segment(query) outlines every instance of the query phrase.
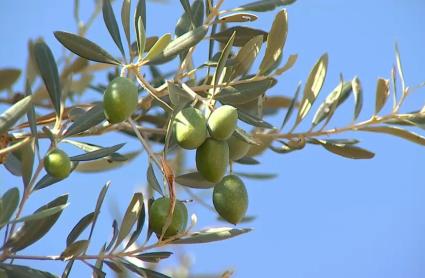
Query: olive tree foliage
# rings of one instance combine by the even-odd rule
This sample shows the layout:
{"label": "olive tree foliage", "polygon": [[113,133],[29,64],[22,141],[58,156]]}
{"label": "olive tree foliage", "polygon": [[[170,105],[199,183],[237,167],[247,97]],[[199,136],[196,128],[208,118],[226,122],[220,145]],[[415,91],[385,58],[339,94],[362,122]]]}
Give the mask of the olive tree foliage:
{"label": "olive tree foliage", "polygon": [[[82,263],[93,269],[93,277],[105,277],[105,267],[120,274],[129,271],[144,277],[168,277],[142,262],[154,263],[172,256],[172,245],[210,242],[228,239],[251,231],[251,229],[234,226],[193,231],[197,216],[188,217],[185,203],[179,199],[177,188],[184,188],[190,192],[194,202],[203,202],[192,189],[213,189],[212,196],[215,211],[227,222],[237,224],[246,219],[248,196],[243,182],[233,170],[239,164],[258,165],[257,156],[267,150],[281,154],[302,150],[308,145],[318,145],[333,154],[352,159],[372,159],[375,153],[358,146],[359,140],[342,137],[345,132],[356,131],[379,133],[395,136],[425,146],[425,137],[410,131],[409,127],[424,127],[425,117],[424,109],[409,113],[401,113],[400,109],[408,95],[422,86],[409,87],[405,84],[399,52],[396,46],[396,61],[390,77],[377,79],[374,113],[367,120],[357,121],[363,106],[362,86],[358,76],[346,81],[341,74],[340,81],[319,106],[312,111],[326,77],[329,56],[325,53],[319,58],[304,82],[299,83],[292,98],[266,95],[296,62],[297,54],[288,55],[283,51],[288,31],[288,15],[285,7],[296,0],[268,0],[253,2],[227,10],[221,9],[224,0],[180,0],[183,13],[173,32],[153,37],[146,37],[148,6],[144,0],[138,0],[135,11],[131,9],[131,0],[121,0],[120,21],[108,0],[99,1],[89,20],[85,24],[79,17],[79,1],[75,0],[74,16],[78,27],[77,34],[63,31],[54,32],[55,39],[68,50],[60,57],[54,57],[48,45],[42,40],[30,41],[24,94],[14,93],[13,86],[21,74],[21,69],[0,69],[0,90],[7,90],[9,97],[1,101],[11,106],[0,115],[0,163],[13,175],[22,177],[22,186],[12,188],[3,193],[0,200],[0,228],[4,234],[0,257],[0,277],[58,277],[52,274],[14,263],[14,259],[30,260],[59,260],[65,262],[62,277],[68,277],[75,263]],[[62,211],[74,207],[68,205],[68,195],[63,195],[41,206],[30,215],[22,215],[25,205],[34,192],[47,189],[65,179],[72,179],[72,172],[100,172],[121,166],[139,154],[147,157],[148,196],[135,192],[121,221],[113,221],[112,238],[105,241],[96,254],[87,254],[110,182],[104,180],[93,209],[80,219],[75,219],[75,226],[64,239],[67,248],[55,256],[44,254],[21,254],[25,249],[44,237],[54,225],[58,225]],[[102,15],[107,29],[122,57],[113,56],[84,35],[97,15]],[[90,138],[113,132],[125,133],[138,141],[144,152],[119,153],[124,144],[101,146],[85,142]],[[346,126],[328,129],[328,125],[338,107],[352,96],[354,103],[352,121]],[[250,29],[249,24],[264,13],[274,11],[275,18],[269,30]],[[105,95],[94,102],[82,103],[74,96],[83,94],[93,89]],[[196,171],[182,168],[182,157],[187,151],[196,149],[196,161],[191,162]],[[205,63],[195,64],[192,58],[199,44],[206,44]],[[178,59],[178,65],[171,74],[163,75],[157,67]],[[69,157],[61,148],[61,144],[71,144],[82,154]],[[108,75],[109,84],[93,85],[93,75]],[[270,123],[267,118],[283,111],[284,116],[280,123]],[[304,131],[297,130],[301,123],[306,121],[312,113],[311,127]],[[46,153],[40,152],[39,143],[42,139],[50,145]],[[383,115],[381,111],[392,98],[391,113]],[[271,178],[267,175],[244,174],[244,178]],[[160,152],[152,148],[153,143],[161,146]],[[89,237],[81,237],[87,229]],[[257,59],[259,67],[252,67]]]}

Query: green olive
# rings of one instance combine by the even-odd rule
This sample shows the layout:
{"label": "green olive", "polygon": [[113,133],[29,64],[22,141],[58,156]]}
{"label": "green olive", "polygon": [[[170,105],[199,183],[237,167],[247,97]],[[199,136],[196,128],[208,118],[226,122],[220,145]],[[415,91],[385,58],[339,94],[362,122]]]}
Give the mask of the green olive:
{"label": "green olive", "polygon": [[190,107],[188,107],[178,112],[174,120],[173,125],[174,132],[177,142],[182,148],[189,149],[195,149],[200,146],[204,142],[207,135],[206,119],[200,110]]}
{"label": "green olive", "polygon": [[203,177],[207,180],[211,182],[219,182],[225,174],[227,167],[229,163],[229,148],[227,142],[223,141],[219,141],[211,138],[209,138],[196,150],[196,165],[198,170]]}
{"label": "green olive", "polygon": [[228,175],[223,178],[214,188],[213,193],[213,203],[216,210],[219,214],[222,217],[228,222],[236,225],[238,223],[243,219],[246,213],[248,206],[248,194],[244,184],[242,180],[238,177],[234,175]]}
{"label": "green olive", "polygon": [[248,152],[251,146],[251,145],[240,139],[234,134],[227,140],[227,141],[229,148],[229,158],[234,161],[238,160],[245,156]]}
{"label": "green olive", "polygon": [[71,169],[71,162],[68,156],[64,151],[57,149],[55,149],[47,154],[47,155],[44,159],[44,167],[47,173],[51,176],[56,178],[63,179],[67,177],[70,173]]}
{"label": "green olive", "polygon": [[134,83],[130,79],[122,77],[117,77],[111,81],[105,91],[103,101],[104,108],[104,112],[106,117],[110,123],[117,123],[121,122],[125,120],[133,114],[137,107],[138,97],[138,90]]}
{"label": "green olive", "polygon": [[208,120],[208,127],[211,135],[214,139],[221,140],[227,140],[232,135],[235,130],[237,123],[238,117],[237,110],[235,107],[228,105],[223,105],[217,109],[212,112]]}
{"label": "green olive", "polygon": [[[166,222],[170,207],[172,201],[167,197],[163,197],[158,199],[153,202],[149,212],[149,224],[151,229],[160,237],[163,228]],[[177,200],[174,209],[171,222],[164,235],[165,238],[171,237],[179,233],[184,232],[188,221],[188,213],[185,204]]]}

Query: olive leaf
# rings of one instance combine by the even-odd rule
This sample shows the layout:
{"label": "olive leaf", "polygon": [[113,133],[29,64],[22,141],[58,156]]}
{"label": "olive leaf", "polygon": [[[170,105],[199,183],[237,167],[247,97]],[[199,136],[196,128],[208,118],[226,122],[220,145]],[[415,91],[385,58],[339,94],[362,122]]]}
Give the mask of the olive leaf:
{"label": "olive leaf", "polygon": [[252,231],[252,228],[230,228],[225,227],[221,228],[213,228],[200,231],[192,234],[188,236],[172,241],[173,244],[192,244],[205,243],[223,240],[238,236]]}
{"label": "olive leaf", "polygon": [[112,38],[119,49],[124,58],[125,54],[121,39],[121,37],[118,25],[110,0],[101,0],[103,1],[102,10],[104,22]]}
{"label": "olive leaf", "polygon": [[346,158],[355,159],[369,159],[374,158],[375,154],[369,151],[359,147],[354,146],[351,144],[347,144],[329,141],[330,140],[314,140],[314,141],[322,146],[327,150],[333,153]]}
{"label": "olive leaf", "polygon": [[21,74],[21,69],[5,68],[4,69],[0,69],[0,91],[11,87],[19,78]]}
{"label": "olive leaf", "polygon": [[124,250],[128,249],[132,244],[136,242],[142,231],[145,221],[146,214],[145,210],[145,206],[143,205],[139,214],[137,221],[136,228],[133,232],[128,241]]}
{"label": "olive leaf", "polygon": [[184,51],[197,44],[204,38],[208,30],[208,26],[204,25],[203,25],[199,27],[182,35],[170,42],[164,50],[162,59],[163,58],[169,57],[173,57],[177,55],[181,52]]}
{"label": "olive leaf", "polygon": [[74,242],[81,234],[94,220],[95,213],[93,212],[91,212],[80,219],[77,224],[76,224],[68,235],[66,241],[66,245],[68,246]]}
{"label": "olive leaf", "polygon": [[171,103],[176,107],[185,106],[185,105],[193,100],[193,96],[189,95],[187,91],[182,88],[181,88],[174,83],[169,81],[167,81],[167,86]]}
{"label": "olive leaf", "polygon": [[171,40],[171,34],[167,33],[160,38],[158,40],[152,47],[147,54],[143,59],[146,60],[152,60],[162,53],[165,48],[167,47]]}
{"label": "olive leaf", "polygon": [[260,80],[254,80],[225,87],[218,93],[214,95],[214,99],[226,104],[234,105],[246,103],[255,99],[259,96],[262,95],[270,88],[275,84],[275,79],[271,78],[267,78]]}
{"label": "olive leaf", "polygon": [[311,71],[304,88],[304,94],[301,102],[294,128],[303,120],[310,110],[316,99],[324,83],[326,77],[328,62],[328,56],[325,52],[319,59]]}
{"label": "olive leaf", "polygon": [[105,116],[103,106],[101,103],[96,105],[91,108],[86,112],[77,118],[74,122],[67,130],[64,135],[66,137],[72,136],[85,131],[99,124],[105,120]]}
{"label": "olive leaf", "polygon": [[214,76],[213,75],[214,86],[215,88],[218,84],[222,83],[222,81],[226,73],[225,69],[233,44],[235,38],[235,34],[234,32],[224,47],[217,64],[217,67]]}
{"label": "olive leaf", "polygon": [[168,258],[174,253],[171,252],[148,252],[150,253],[145,253],[139,254],[135,256],[136,258],[145,262],[154,263],[158,263],[160,260]]}
{"label": "olive leaf", "polygon": [[232,23],[251,22],[255,21],[259,18],[256,15],[248,13],[236,13],[234,14],[226,15],[221,17],[218,19],[219,23],[228,23],[232,22]]}
{"label": "olive leaf", "polygon": [[[88,153],[94,151],[99,150],[104,148],[102,147],[94,144],[77,141],[66,139],[61,141],[64,143],[67,143],[72,145]],[[109,161],[126,161],[127,159],[128,158],[118,153],[112,153],[111,155],[103,157]]]}
{"label": "olive leaf", "polygon": [[285,126],[287,122],[288,122],[292,115],[298,99],[299,94],[301,90],[301,83],[299,83],[297,87],[296,91],[292,100],[288,108],[287,112],[281,125],[280,130],[282,130]]}
{"label": "olive leaf", "polygon": [[117,169],[121,167],[135,159],[141,152],[142,151],[135,151],[131,152],[122,154],[123,157],[125,157],[125,161],[110,161],[106,159],[102,159],[79,163],[76,169],[77,172],[88,173],[97,173],[110,170]]}
{"label": "olive leaf", "polygon": [[[47,174],[41,178],[35,185],[33,190],[35,191],[38,190],[42,189],[57,183],[65,179],[58,178],[51,176],[48,174]],[[76,168],[78,166],[78,162],[72,162],[71,167],[71,172],[73,172]]]}
{"label": "olive leaf", "polygon": [[152,188],[163,196],[164,196],[164,194],[162,190],[162,188],[155,175],[153,167],[151,163],[150,162],[147,171],[147,177],[148,183]]}
{"label": "olive leaf", "polygon": [[60,31],[55,31],[54,35],[59,42],[65,47],[72,52],[79,56],[89,60],[101,63],[111,64],[118,65],[122,63],[115,58],[105,50],[93,42],[85,38],[78,35],[66,32]]}
{"label": "olive leaf", "polygon": [[97,150],[89,152],[79,155],[70,157],[71,162],[72,161],[87,161],[94,160],[108,156],[112,155],[114,153],[120,149],[126,144],[124,143],[120,143],[122,144],[118,144],[111,147],[101,148]]}
{"label": "olive leaf", "polygon": [[281,75],[290,69],[294,66],[298,58],[298,56],[297,54],[293,54],[289,56],[287,61],[284,66],[275,70],[274,74],[277,75]]}
{"label": "olive leaf", "polygon": [[274,128],[273,125],[267,122],[262,119],[250,114],[240,110],[239,108],[238,110],[238,118],[242,121],[253,126],[258,127],[267,128],[271,129]]}
{"label": "olive leaf", "polygon": [[357,120],[357,119],[361,112],[363,104],[363,92],[360,80],[357,76],[353,78],[352,83],[352,87],[355,103],[354,114],[353,121]]}
{"label": "olive leaf", "polygon": [[389,82],[389,80],[381,78],[380,77],[377,81],[376,94],[375,113],[376,114],[378,114],[384,106],[387,100],[390,93]]}
{"label": "olive leaf", "polygon": [[[31,103],[27,113],[27,117],[29,124],[31,132],[31,134],[34,139],[35,148],[38,154],[39,152],[39,148],[38,133],[37,129],[36,118],[35,109],[33,103]],[[25,87],[25,93],[26,97],[31,96],[32,96],[32,92],[31,87],[28,80],[26,80]]]}
{"label": "olive leaf", "polygon": [[39,211],[27,216],[21,217],[17,219],[9,221],[9,224],[17,223],[27,221],[33,221],[42,219],[50,216],[62,211],[63,210],[70,204],[68,203],[66,203],[66,204],[48,208]]}
{"label": "olive leaf", "polygon": [[22,116],[28,112],[31,106],[32,96],[26,96],[26,97],[22,99],[10,107],[0,115],[0,133],[3,133],[9,130]]}
{"label": "olive leaf", "polygon": [[183,186],[186,186],[192,188],[202,189],[206,189],[214,187],[215,183],[208,181],[198,172],[190,172],[192,173],[188,173],[180,175],[176,177],[175,178],[175,182]]}
{"label": "olive leaf", "polygon": [[0,228],[7,224],[18,206],[19,202],[19,189],[16,187],[10,189],[4,193],[0,200]]}
{"label": "olive leaf", "polygon": [[24,266],[14,264],[4,263],[0,262],[0,277],[11,278],[57,278],[57,276],[47,272]]}
{"label": "olive leaf", "polygon": [[232,67],[232,75],[231,79],[234,79],[236,77],[241,76],[247,73],[251,67],[261,49],[263,42],[263,36],[259,35],[252,38],[241,48],[236,56],[233,60],[234,64]]}
{"label": "olive leaf", "polygon": [[66,249],[61,253],[60,257],[64,260],[69,260],[78,256],[84,253],[84,252],[87,248],[89,244],[89,241],[87,240],[81,240],[72,243],[66,247]]}
{"label": "olive leaf", "polygon": [[280,6],[293,4],[297,0],[263,0],[261,1],[257,1],[240,6],[240,7],[232,10],[237,11],[247,11],[264,12],[273,10],[278,7]]}
{"label": "olive leaf", "polygon": [[259,74],[263,75],[270,71],[276,64],[282,55],[283,48],[285,44],[288,31],[288,23],[287,14],[286,10],[281,10],[276,16],[272,25],[271,29],[267,38],[267,45],[265,54],[259,68]]}
{"label": "olive leaf", "polygon": [[139,18],[141,18],[143,25],[143,26],[146,30],[147,26],[146,17],[146,1],[144,0],[138,0],[134,17],[135,20],[136,34],[138,34],[138,24]]}
{"label": "olive leaf", "polygon": [[137,32],[136,35],[138,51],[139,60],[141,60],[143,59],[143,55],[146,45],[146,37],[145,28],[143,24],[143,21],[141,17],[139,17],[137,21],[137,29],[136,27]]}
{"label": "olive leaf", "polygon": [[268,33],[262,30],[241,26],[236,26],[227,29],[221,32],[213,34],[210,38],[221,43],[226,43],[235,32],[234,45],[234,46],[238,47],[242,47],[255,37],[260,36],[262,37],[263,42],[267,40]]}
{"label": "olive leaf", "polygon": [[390,126],[369,126],[365,127],[359,128],[359,130],[378,133],[382,133],[395,136],[409,141],[417,144],[425,146],[425,137],[410,131],[396,127]]}
{"label": "olive leaf", "polygon": [[131,42],[130,23],[130,16],[131,0],[123,0],[123,1],[121,9],[121,19],[122,25],[126,38],[129,49],[129,52],[131,52]]}

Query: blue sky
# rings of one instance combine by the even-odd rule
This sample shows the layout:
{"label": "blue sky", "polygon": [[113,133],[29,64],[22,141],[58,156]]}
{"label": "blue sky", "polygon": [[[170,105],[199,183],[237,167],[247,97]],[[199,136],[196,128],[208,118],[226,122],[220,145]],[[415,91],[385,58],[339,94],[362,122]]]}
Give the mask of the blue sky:
{"label": "blue sky", "polygon": [[[394,138],[375,134],[350,133],[340,137],[361,139],[361,145],[377,153],[373,160],[355,161],[337,157],[316,146],[309,146],[303,150],[286,155],[267,153],[260,157],[262,165],[258,167],[239,166],[238,170],[247,172],[262,171],[280,174],[277,179],[266,181],[246,181],[250,197],[249,215],[258,216],[255,221],[242,226],[254,227],[254,231],[244,236],[220,243],[183,247],[177,250],[177,254],[188,254],[194,258],[193,273],[218,273],[230,268],[235,270],[235,277],[348,278],[360,277],[413,278],[425,277],[425,189],[422,176],[425,159],[425,151],[423,147]],[[299,80],[305,80],[313,64],[322,53],[328,52],[330,57],[328,77],[321,95],[321,99],[338,84],[340,72],[348,80],[357,74],[362,81],[365,95],[365,105],[360,119],[366,119],[374,111],[376,77],[388,78],[394,61],[394,43],[399,44],[407,83],[413,86],[425,81],[425,59],[424,2],[419,0],[398,1],[394,0],[354,1],[324,0],[319,1],[301,0],[288,8],[289,32],[284,54],[298,53],[299,59],[294,69],[281,77],[279,85],[272,89],[270,94],[292,96]],[[146,154],[122,169],[95,175],[74,174],[64,182],[35,194],[28,204],[27,213],[64,192],[69,192],[71,204],[64,213],[62,221],[51,232],[46,239],[25,250],[24,254],[58,254],[65,247],[65,238],[77,219],[93,209],[93,203],[102,185],[110,178],[112,184],[93,244],[92,253],[109,237],[111,223],[110,212],[118,209],[123,212],[134,191],[145,183]],[[62,50],[51,33],[56,30],[76,31],[72,16],[72,0],[58,1],[50,0],[28,1],[17,0],[0,2],[0,25],[3,30],[0,52],[0,67],[24,67],[26,59],[27,39],[43,37],[58,57]],[[172,31],[182,10],[178,1],[171,0],[166,4],[148,3],[148,34],[160,35]],[[100,16],[87,36],[112,52],[118,54]],[[199,221],[197,229],[209,226],[224,226],[210,212],[191,203],[189,212],[198,214]],[[128,137],[120,135],[109,135],[99,139],[95,138],[88,141],[106,146],[128,141],[126,150],[135,150],[140,146]],[[329,127],[347,125],[352,117],[353,106],[351,98],[336,114]],[[402,111],[406,112],[423,107],[425,89],[412,94]],[[260,20],[251,25],[268,31],[276,11],[260,15]],[[1,169],[1,193],[8,187],[18,185],[20,181]],[[61,263],[30,263],[29,265],[59,273],[65,266]],[[88,269],[80,264],[70,277],[87,277]],[[82,18],[89,14],[92,1],[82,1]],[[232,7],[245,2],[240,0],[227,0],[224,7]],[[202,62],[206,53],[198,53],[196,59]],[[270,120],[279,126],[281,115]],[[299,130],[307,129],[309,125],[300,125]],[[176,262],[172,260],[165,265],[172,265]],[[211,202],[206,191],[206,201]],[[21,82],[15,88],[22,89]]]}

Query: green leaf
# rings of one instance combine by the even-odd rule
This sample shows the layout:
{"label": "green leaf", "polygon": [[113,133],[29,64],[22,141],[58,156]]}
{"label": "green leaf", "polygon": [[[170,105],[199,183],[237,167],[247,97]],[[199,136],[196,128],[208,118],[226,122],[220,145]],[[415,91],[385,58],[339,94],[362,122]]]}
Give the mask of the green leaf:
{"label": "green leaf", "polygon": [[395,136],[409,141],[417,144],[425,146],[425,137],[410,131],[396,127],[386,126],[371,126],[367,127],[359,128],[359,130],[378,133],[382,133]]}
{"label": "green leaf", "polygon": [[89,241],[87,240],[81,240],[72,243],[66,247],[66,248],[60,255],[63,260],[69,260],[74,258],[84,253],[84,252],[87,248],[89,244]]}
{"label": "green leaf", "polygon": [[288,108],[287,113],[286,113],[283,121],[281,125],[280,130],[282,130],[285,126],[287,122],[288,122],[292,115],[298,99],[298,96],[301,90],[301,83],[299,83],[296,90],[295,94]]}
{"label": "green leaf", "polygon": [[275,79],[271,78],[267,78],[262,80],[255,80],[248,82],[237,84],[223,88],[221,91],[214,96],[214,99],[226,104],[235,105],[239,104],[243,104],[251,101],[262,95],[270,88],[275,84]]}
{"label": "green leaf", "polygon": [[404,90],[406,89],[405,82],[404,74],[402,65],[401,60],[399,48],[397,43],[396,42],[395,47],[396,60],[397,66],[397,70],[400,77],[402,88]]}
{"label": "green leaf", "polygon": [[197,44],[204,38],[207,33],[208,29],[208,26],[204,25],[200,26],[195,29],[186,33],[170,42],[164,50],[163,53],[163,58],[177,56],[180,52],[184,51]]}
{"label": "green leaf", "polygon": [[[60,209],[57,213],[41,219],[35,220],[31,220],[25,221],[21,229],[14,233],[6,244],[5,246],[12,249],[12,253],[23,249],[34,243],[43,237],[53,226],[61,215],[62,211]],[[59,197],[45,205],[36,210],[35,213],[49,209],[55,207],[61,206],[66,204],[68,199],[68,194]]]}
{"label": "green leaf", "polygon": [[273,179],[277,177],[277,174],[271,173],[248,173],[236,172],[235,174],[241,177],[248,178],[246,179],[262,180],[266,180]]}
{"label": "green leaf", "polygon": [[14,151],[13,153],[15,156],[21,163],[21,168],[22,180],[25,187],[29,184],[32,177],[34,160],[35,156],[34,150],[35,144],[34,145],[34,140],[33,138],[30,142],[24,145],[19,149]]}
{"label": "green leaf", "polygon": [[112,38],[123,56],[124,58],[125,54],[124,49],[122,44],[121,37],[118,25],[110,0],[102,0],[103,2],[102,9],[104,22]]}
{"label": "green leaf", "polygon": [[171,103],[176,107],[180,107],[185,105],[193,100],[192,96],[188,94],[185,90],[178,86],[174,83],[170,81],[167,81],[167,86]]}
{"label": "green leaf", "polygon": [[0,69],[0,91],[11,87],[19,78],[21,74],[21,69],[5,68],[4,69]]}
{"label": "green leaf", "polygon": [[188,14],[190,21],[193,22],[192,13],[190,4],[188,0],[180,0],[180,2],[182,6],[185,11],[186,14]]}
{"label": "green leaf", "polygon": [[[103,149],[103,147],[94,144],[81,142],[67,139],[61,141],[64,143],[67,143],[72,145],[86,152],[90,152],[98,150]],[[127,159],[126,157],[118,153],[114,153],[110,155],[103,158],[106,159],[109,161],[126,161]]]}
{"label": "green leaf", "polygon": [[27,113],[31,106],[32,96],[27,96],[16,103],[10,107],[4,112],[0,115],[0,133],[3,133],[8,131],[23,115]]}
{"label": "green leaf", "polygon": [[[30,107],[28,110],[27,114],[28,122],[30,126],[31,134],[34,139],[35,147],[38,153],[39,153],[39,145],[37,128],[36,119],[35,109],[33,104],[31,103]],[[32,96],[32,94],[31,85],[30,85],[28,80],[26,80],[25,87],[25,93],[26,97],[31,96]]]}
{"label": "green leaf", "polygon": [[288,31],[288,23],[287,14],[286,10],[281,10],[276,16],[275,18],[267,39],[267,46],[266,50],[265,55],[260,65],[259,70],[259,74],[262,75],[266,74],[271,68],[275,66],[282,54],[283,48],[285,44]]}
{"label": "green leaf", "polygon": [[121,167],[130,162],[140,154],[140,151],[135,151],[124,154],[121,155],[127,159],[124,161],[110,161],[106,159],[103,159],[86,162],[79,163],[76,169],[77,172],[88,173],[93,173],[95,174],[101,172],[120,168]]}
{"label": "green leaf", "polygon": [[351,144],[335,144],[325,140],[317,140],[317,142],[327,150],[333,153],[346,158],[355,159],[369,159],[374,158],[375,154],[365,149],[354,146]]}
{"label": "green leaf", "polygon": [[251,22],[255,21],[259,18],[256,15],[248,13],[234,13],[236,14],[232,14],[220,17],[218,21],[220,22],[218,23],[228,23],[232,22],[232,23]]}
{"label": "green leaf", "polygon": [[192,14],[192,21],[195,28],[202,26],[202,25],[204,21],[204,1],[202,0],[195,0],[192,4],[191,8]]}
{"label": "green leaf", "polygon": [[214,87],[222,83],[222,81],[226,73],[225,69],[229,56],[231,52],[236,33],[233,33],[231,37],[229,39],[222,51],[220,57],[218,61],[217,66],[215,73],[213,77],[214,84]]}
{"label": "green leaf", "polygon": [[139,17],[137,23],[137,29],[136,27],[137,33],[136,33],[138,52],[139,60],[142,60],[143,58],[143,54],[145,49],[146,43],[146,37],[145,28],[143,24],[143,21],[141,17]]}
{"label": "green leaf", "polygon": [[18,206],[19,202],[19,189],[16,187],[10,189],[4,193],[0,200],[1,207],[0,214],[0,228],[4,226],[7,222],[8,223],[13,214]]}
{"label": "green leaf", "polygon": [[139,218],[140,213],[144,210],[144,201],[143,194],[141,193],[135,193],[126,211],[123,219],[120,226],[119,233],[117,239],[115,243],[115,247],[114,249],[119,246],[122,242],[128,235],[136,222]]}
{"label": "green leaf", "polygon": [[297,60],[298,56],[297,54],[293,54],[289,56],[287,61],[283,67],[277,69],[276,68],[275,75],[281,75],[290,69],[294,66]]}
{"label": "green leaf", "polygon": [[138,24],[139,16],[142,20],[142,22],[145,29],[147,28],[146,21],[146,1],[144,0],[138,0],[135,13],[135,14],[134,20],[135,19],[136,35],[138,32],[137,27],[138,29]]}
{"label": "green leaf", "polygon": [[54,207],[44,209],[44,210],[37,212],[27,216],[21,217],[15,220],[9,221],[9,224],[16,223],[18,223],[26,221],[33,221],[45,218],[55,214],[62,211],[63,210],[70,204],[68,203],[66,204]]}
{"label": "green leaf", "polygon": [[168,276],[158,272],[145,268],[139,267],[133,264],[126,261],[123,261],[122,264],[129,270],[135,273],[139,276],[141,277],[158,278],[172,278]]}
{"label": "green leaf", "polygon": [[240,229],[236,228],[232,228],[225,227],[221,228],[214,228],[203,230],[199,232],[194,233],[186,237],[178,239],[172,242],[172,244],[188,244],[207,243],[217,241],[224,240],[244,234],[253,230],[250,228],[242,228]]}
{"label": "green leaf", "polygon": [[295,127],[303,120],[310,110],[316,99],[324,83],[326,77],[328,62],[328,54],[323,54],[312,69],[305,85],[303,98],[301,102],[297,117]]}
{"label": "green leaf", "polygon": [[[34,191],[42,189],[57,183],[63,180],[63,179],[56,178],[51,176],[48,174],[47,174],[41,178],[36,184],[33,189]],[[75,170],[78,165],[78,162],[72,162],[71,172]]]}
{"label": "green leaf", "polygon": [[163,196],[164,196],[164,194],[161,186],[156,178],[153,168],[152,164],[150,162],[147,171],[147,177],[148,183],[152,188]]}
{"label": "green leaf", "polygon": [[200,189],[206,189],[211,188],[215,186],[215,183],[210,182],[203,178],[202,175],[197,172],[190,172],[192,173],[188,173],[180,175],[176,177],[175,178],[175,182],[183,186]]}
{"label": "green leaf", "polygon": [[238,8],[234,9],[234,11],[247,11],[264,12],[273,10],[278,7],[280,6],[293,4],[297,0],[263,0],[261,1],[257,1],[243,5]]}
{"label": "green leaf", "polygon": [[94,212],[91,212],[80,219],[76,225],[73,228],[67,237],[66,241],[66,245],[68,246],[74,242],[90,224],[93,222],[94,218]]}
{"label": "green leaf", "polygon": [[274,128],[271,124],[267,122],[262,119],[240,110],[239,108],[238,110],[238,118],[242,121],[253,126],[258,127],[273,129]]}
{"label": "green leaf", "polygon": [[242,129],[238,127],[237,126],[233,135],[249,144],[254,145],[260,145],[261,143],[255,138],[250,134],[246,132]]}
{"label": "green leaf", "polygon": [[68,49],[72,52],[88,60],[89,60],[101,63],[111,64],[118,65],[122,63],[116,59],[105,50],[93,42],[81,36],[70,33],[59,31],[55,31],[54,35],[59,42]]}
{"label": "green leaf", "polygon": [[58,278],[58,277],[50,273],[32,268],[25,266],[18,265],[14,264],[13,265],[8,263],[0,263],[0,277],[5,278]]}
{"label": "green leaf", "polygon": [[238,47],[242,47],[245,45],[251,40],[256,37],[261,36],[263,41],[263,42],[267,40],[268,34],[268,33],[262,30],[241,26],[236,26],[227,29],[221,32],[215,34],[211,36],[211,40],[212,39],[221,43],[226,43],[235,32],[234,46]]}
{"label": "green leaf", "polygon": [[148,253],[144,253],[136,255],[135,257],[140,260],[151,263],[158,263],[160,260],[168,258],[174,253],[170,252],[150,252]]}
{"label": "green leaf", "polygon": [[130,20],[130,16],[131,0],[123,0],[121,11],[121,19],[122,25],[126,38],[129,49],[128,51],[131,52],[131,45]]}
{"label": "green leaf", "polygon": [[94,229],[97,221],[97,219],[101,211],[101,208],[108,190],[110,186],[110,181],[108,181],[102,188],[99,194],[97,199],[95,208],[94,213],[94,219],[93,219],[90,231],[88,240],[90,241],[93,234]]}
{"label": "green leaf", "polygon": [[363,104],[363,92],[360,80],[357,76],[353,78],[352,83],[352,87],[355,101],[355,105],[353,121],[357,120],[357,119],[361,112]]}
{"label": "green leaf", "polygon": [[97,104],[91,108],[86,112],[75,120],[73,124],[68,128],[64,135],[66,137],[72,136],[85,131],[99,124],[105,120],[105,116],[103,106],[103,104]]}
{"label": "green leaf", "polygon": [[232,68],[232,79],[237,78],[235,77],[241,76],[247,73],[251,67],[261,49],[263,42],[263,36],[259,35],[254,37],[247,42],[239,51],[234,60],[234,64]]}
{"label": "green leaf", "polygon": [[35,43],[34,48],[35,61],[36,61],[39,72],[43,80],[51,100],[54,107],[57,115],[60,113],[61,101],[61,86],[60,86],[58,69],[52,52],[46,43],[42,41]]}
{"label": "green leaf", "polygon": [[119,229],[118,227],[118,223],[114,218],[112,225],[113,232],[112,237],[110,241],[105,250],[105,251],[109,251],[114,245],[118,236]]}
{"label": "green leaf", "polygon": [[376,94],[375,113],[376,114],[377,114],[381,111],[385,104],[387,100],[390,93],[390,89],[389,80],[381,78],[380,77],[377,81]]}
{"label": "green leaf", "polygon": [[246,165],[257,165],[261,163],[257,160],[251,157],[244,157],[236,161],[235,162],[239,164]]}
{"label": "green leaf", "polygon": [[70,157],[71,162],[72,161],[87,161],[94,160],[108,156],[112,155],[114,153],[120,149],[126,144],[124,143],[120,143],[122,144],[118,144],[111,147],[102,148],[94,151],[79,155]]}
{"label": "green leaf", "polygon": [[161,54],[166,47],[167,47],[171,40],[171,34],[167,33],[160,38],[158,40],[143,59],[144,60],[152,60]]}
{"label": "green leaf", "polygon": [[145,211],[145,206],[143,205],[140,212],[138,217],[137,222],[136,228],[130,237],[126,245],[125,250],[127,250],[132,244],[136,242],[141,233],[142,232],[145,221],[146,212]]}

